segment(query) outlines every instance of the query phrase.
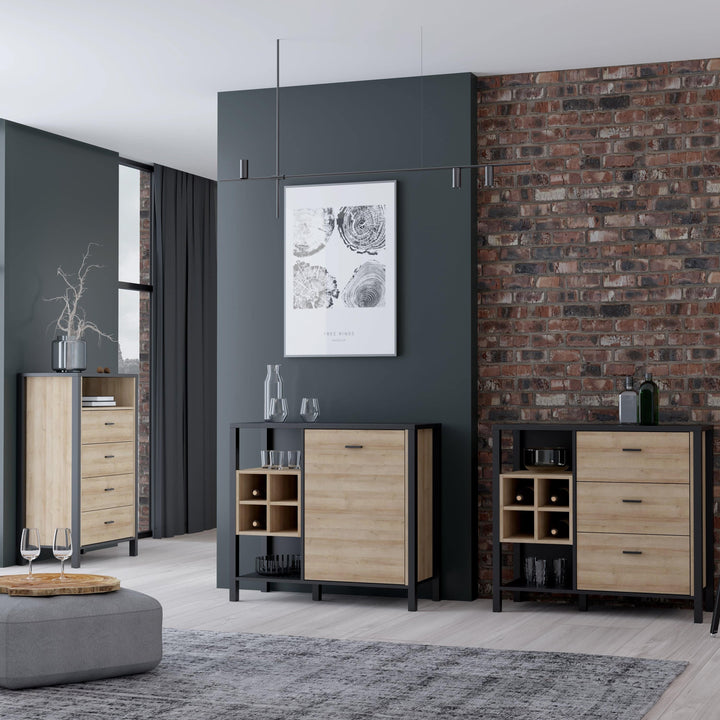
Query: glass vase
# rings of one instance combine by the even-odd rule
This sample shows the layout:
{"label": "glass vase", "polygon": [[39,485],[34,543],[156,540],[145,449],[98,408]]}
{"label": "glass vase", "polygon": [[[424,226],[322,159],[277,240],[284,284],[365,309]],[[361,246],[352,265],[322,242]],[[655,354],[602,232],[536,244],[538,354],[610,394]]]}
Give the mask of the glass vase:
{"label": "glass vase", "polygon": [[271,405],[273,399],[283,397],[283,382],[280,373],[280,364],[272,365],[268,364],[266,377],[264,383],[264,421],[270,421],[272,416]]}

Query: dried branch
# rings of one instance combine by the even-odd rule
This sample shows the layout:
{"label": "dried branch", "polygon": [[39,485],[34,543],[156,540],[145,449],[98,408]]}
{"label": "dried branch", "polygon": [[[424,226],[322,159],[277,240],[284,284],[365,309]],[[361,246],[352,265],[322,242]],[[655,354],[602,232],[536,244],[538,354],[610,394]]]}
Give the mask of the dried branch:
{"label": "dried branch", "polygon": [[95,323],[87,320],[84,311],[80,306],[80,302],[86,290],[86,279],[91,270],[102,268],[101,265],[89,263],[91,248],[98,243],[90,243],[85,251],[79,268],[76,273],[68,273],[60,267],[57,268],[57,275],[62,279],[66,286],[63,294],[46,300],[61,303],[62,308],[55,324],[59,334],[67,335],[68,339],[81,339],[88,330],[94,332],[99,336],[114,341],[114,337],[100,330]]}

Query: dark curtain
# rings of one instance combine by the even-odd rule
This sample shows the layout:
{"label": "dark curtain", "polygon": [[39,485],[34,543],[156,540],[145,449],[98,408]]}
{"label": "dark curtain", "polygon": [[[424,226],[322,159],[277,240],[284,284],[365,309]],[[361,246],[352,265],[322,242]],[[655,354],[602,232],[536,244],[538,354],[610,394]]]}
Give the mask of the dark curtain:
{"label": "dark curtain", "polygon": [[153,337],[154,356],[152,364],[152,531],[156,538],[216,528],[216,182],[156,165],[153,174],[152,194],[153,210]]}

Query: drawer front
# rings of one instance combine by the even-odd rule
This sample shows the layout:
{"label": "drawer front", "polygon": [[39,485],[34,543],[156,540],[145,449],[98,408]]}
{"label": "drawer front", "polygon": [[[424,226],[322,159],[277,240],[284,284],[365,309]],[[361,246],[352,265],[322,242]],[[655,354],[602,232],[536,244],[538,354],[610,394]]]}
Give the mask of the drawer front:
{"label": "drawer front", "polygon": [[133,409],[83,409],[81,416],[81,442],[85,444],[109,442],[130,442],[134,440],[135,432],[135,415]]}
{"label": "drawer front", "polygon": [[578,481],[649,482],[657,483],[689,483],[690,473],[690,433],[642,432],[583,431],[576,434],[576,476]]}
{"label": "drawer front", "polygon": [[81,545],[87,545],[127,538],[135,536],[135,506],[122,507],[84,512],[81,519]]}
{"label": "drawer front", "polygon": [[576,487],[577,493],[577,532],[655,534],[688,536],[690,532],[690,507],[689,486],[685,484],[617,483],[604,482],[578,482]]}
{"label": "drawer front", "polygon": [[304,513],[304,573],[306,579],[374,583],[405,584],[407,580],[406,565],[406,488],[405,431],[335,430],[306,430],[305,436]]}
{"label": "drawer front", "polygon": [[81,496],[81,510],[85,512],[91,510],[110,508],[135,504],[135,477],[131,474],[119,475],[92,477],[82,479]]}
{"label": "drawer front", "polygon": [[81,446],[81,474],[83,478],[108,475],[129,474],[135,472],[135,445],[132,441],[127,443],[103,443]]}
{"label": "drawer front", "polygon": [[577,532],[577,589],[587,590],[688,595],[692,593],[690,575],[690,538],[681,536],[584,533]]}

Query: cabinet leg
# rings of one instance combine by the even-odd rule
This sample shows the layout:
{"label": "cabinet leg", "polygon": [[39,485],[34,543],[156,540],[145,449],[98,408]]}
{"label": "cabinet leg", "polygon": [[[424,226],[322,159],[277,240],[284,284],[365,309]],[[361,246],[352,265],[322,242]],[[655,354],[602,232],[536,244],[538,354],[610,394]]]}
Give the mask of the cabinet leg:
{"label": "cabinet leg", "polygon": [[710,630],[711,634],[716,634],[718,630],[718,625],[720,622],[720,581],[718,585],[718,590],[715,601],[714,609],[712,617]]}
{"label": "cabinet leg", "polygon": [[703,601],[702,594],[700,594],[695,596],[694,603],[694,623],[703,623]]}
{"label": "cabinet leg", "polygon": [[129,556],[130,556],[134,557],[138,555],[138,542],[137,537],[136,539],[130,540],[129,543]]}
{"label": "cabinet leg", "polygon": [[578,609],[584,612],[588,611],[588,596],[582,594],[578,596]]}
{"label": "cabinet leg", "polygon": [[502,612],[502,595],[501,590],[493,588],[493,612]]}
{"label": "cabinet leg", "polygon": [[80,550],[73,547],[73,550],[71,558],[71,567],[74,569],[80,568]]}
{"label": "cabinet leg", "polygon": [[322,601],[322,585],[318,584],[312,584],[312,597],[313,601]]}
{"label": "cabinet leg", "polygon": [[232,581],[229,590],[229,600],[232,602],[239,602],[239,583],[235,581]]}
{"label": "cabinet leg", "polygon": [[441,578],[437,577],[432,580],[432,601],[436,602],[440,601],[441,596],[440,589],[440,579]]}
{"label": "cabinet leg", "polygon": [[408,587],[408,611],[414,612],[417,611],[417,587],[413,584]]}

